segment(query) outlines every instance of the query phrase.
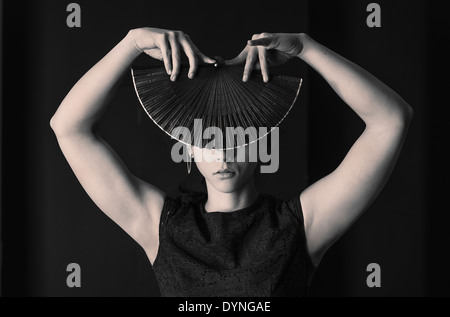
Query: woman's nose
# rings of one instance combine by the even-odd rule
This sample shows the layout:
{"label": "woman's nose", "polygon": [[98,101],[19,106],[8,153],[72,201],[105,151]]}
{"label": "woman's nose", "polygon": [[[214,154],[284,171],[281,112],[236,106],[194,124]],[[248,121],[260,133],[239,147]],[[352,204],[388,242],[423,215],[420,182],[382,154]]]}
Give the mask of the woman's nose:
{"label": "woman's nose", "polygon": [[225,150],[225,149],[223,150],[213,150],[214,154],[215,157],[217,162],[224,162],[222,161],[230,162],[234,162],[235,160],[236,154],[234,150],[235,149],[231,149]]}

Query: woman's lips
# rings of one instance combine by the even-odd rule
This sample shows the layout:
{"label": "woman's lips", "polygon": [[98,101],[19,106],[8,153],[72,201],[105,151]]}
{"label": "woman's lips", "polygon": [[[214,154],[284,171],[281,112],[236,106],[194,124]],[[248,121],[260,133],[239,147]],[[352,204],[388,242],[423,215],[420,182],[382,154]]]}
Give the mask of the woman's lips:
{"label": "woman's lips", "polygon": [[222,169],[224,170],[220,170],[214,173],[215,176],[221,179],[226,179],[234,177],[236,173],[234,171],[227,169]]}

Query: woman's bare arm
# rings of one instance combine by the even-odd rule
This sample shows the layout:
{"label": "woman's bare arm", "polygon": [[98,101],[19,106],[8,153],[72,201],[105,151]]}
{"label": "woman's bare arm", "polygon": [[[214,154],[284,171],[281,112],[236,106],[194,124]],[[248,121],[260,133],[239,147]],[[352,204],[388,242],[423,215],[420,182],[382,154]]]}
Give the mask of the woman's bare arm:
{"label": "woman's bare arm", "polygon": [[122,228],[144,248],[153,264],[159,244],[158,235],[159,221],[165,195],[162,191],[132,175],[118,156],[96,131],[95,126],[108,104],[108,100],[121,75],[128,70],[133,60],[143,52],[154,58],[163,60],[168,73],[174,81],[180,70],[180,54],[183,49],[190,60],[190,73],[194,74],[197,67],[197,58],[206,62],[211,61],[200,53],[184,33],[150,28],[131,30],[116,46],[80,79],[65,98],[52,118],[50,123],[63,153],[76,176],[85,190],[98,207]]}
{"label": "woman's bare arm", "polygon": [[309,38],[303,34],[305,43],[300,58],[314,68],[330,85],[340,98],[350,106],[365,123],[365,130],[353,145],[340,165],[331,173],[310,186],[301,195],[301,201],[306,213],[305,217],[309,241],[308,245],[314,261],[318,263],[327,249],[336,241],[367,208],[381,191],[391,174],[405,139],[410,121],[414,111],[400,96],[371,74],[355,64]]}
{"label": "woman's bare arm", "polygon": [[260,34],[253,37],[246,49],[247,53],[239,58],[246,60],[244,80],[257,62],[265,78],[268,78],[267,62],[260,62],[264,59],[281,62],[293,57],[299,57],[317,71],[330,85],[340,98],[350,106],[365,123],[365,130],[353,145],[340,165],[331,173],[310,186],[301,193],[300,200],[303,208],[308,247],[313,262],[317,265],[326,251],[356,220],[367,208],[379,193],[389,178],[403,144],[413,112],[411,107],[397,94],[379,80],[365,70],[315,41],[305,34]]}

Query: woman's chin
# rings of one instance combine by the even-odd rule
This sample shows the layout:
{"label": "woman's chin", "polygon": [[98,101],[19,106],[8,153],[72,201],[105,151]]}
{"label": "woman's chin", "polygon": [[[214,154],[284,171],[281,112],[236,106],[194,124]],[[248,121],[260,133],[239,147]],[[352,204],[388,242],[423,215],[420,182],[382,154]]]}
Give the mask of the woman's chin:
{"label": "woman's chin", "polygon": [[212,185],[213,185],[215,189],[223,193],[230,193],[235,192],[238,188],[239,187],[236,181],[232,179],[221,179],[223,180],[215,181],[214,181]]}

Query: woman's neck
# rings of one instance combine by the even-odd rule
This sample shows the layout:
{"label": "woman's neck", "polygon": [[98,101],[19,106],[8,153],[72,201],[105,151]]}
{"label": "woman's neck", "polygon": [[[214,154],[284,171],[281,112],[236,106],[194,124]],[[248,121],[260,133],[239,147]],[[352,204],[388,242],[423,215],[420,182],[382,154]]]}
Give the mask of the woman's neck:
{"label": "woman's neck", "polygon": [[224,193],[217,190],[212,186],[208,186],[208,198],[205,205],[205,210],[208,212],[230,212],[248,207],[252,205],[257,200],[258,194],[254,182],[249,182],[248,185],[237,191],[229,193]]}

